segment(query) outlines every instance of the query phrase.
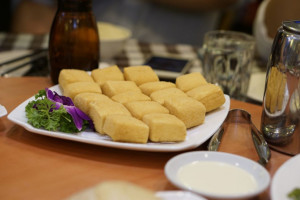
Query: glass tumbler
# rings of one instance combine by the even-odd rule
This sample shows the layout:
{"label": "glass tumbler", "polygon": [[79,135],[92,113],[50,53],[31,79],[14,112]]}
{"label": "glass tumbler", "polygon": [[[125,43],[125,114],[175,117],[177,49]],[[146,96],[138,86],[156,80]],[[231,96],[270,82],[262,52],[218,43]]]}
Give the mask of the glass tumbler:
{"label": "glass tumbler", "polygon": [[253,62],[255,43],[254,38],[250,35],[241,32],[231,31],[218,30],[216,31],[211,31],[206,33],[204,39],[202,51],[203,53],[203,69],[205,77],[210,83],[218,84],[223,90],[225,94],[228,94],[232,98],[243,100],[245,99],[249,83],[251,71],[251,67]]}

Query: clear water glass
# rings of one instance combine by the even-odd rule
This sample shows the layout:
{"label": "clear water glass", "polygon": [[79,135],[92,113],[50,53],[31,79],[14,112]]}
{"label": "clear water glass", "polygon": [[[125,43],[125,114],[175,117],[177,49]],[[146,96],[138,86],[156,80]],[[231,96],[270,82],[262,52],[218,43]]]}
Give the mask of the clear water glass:
{"label": "clear water glass", "polygon": [[207,33],[204,38],[203,49],[202,48],[203,56],[203,71],[206,78],[209,82],[217,84],[223,89],[224,93],[235,99],[244,100],[246,96],[249,83],[254,54],[255,42],[253,37],[247,34],[239,32],[231,31],[224,31],[221,30],[217,31],[211,31]]}

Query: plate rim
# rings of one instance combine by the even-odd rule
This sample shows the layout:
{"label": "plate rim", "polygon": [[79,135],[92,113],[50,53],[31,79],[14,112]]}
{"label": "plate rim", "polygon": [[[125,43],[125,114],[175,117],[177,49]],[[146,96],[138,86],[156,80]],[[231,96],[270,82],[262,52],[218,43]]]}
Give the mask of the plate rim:
{"label": "plate rim", "polygon": [[[280,185],[282,184],[282,180],[280,180],[280,176],[287,171],[289,171],[289,173],[293,173],[290,170],[290,169],[295,163],[299,163],[298,165],[300,166],[300,153],[290,158],[281,165],[277,170],[274,175],[272,179],[272,182],[270,188],[270,194],[271,198],[275,200],[280,198],[282,197],[278,197],[278,193],[275,188],[278,184]],[[296,176],[299,177],[300,177],[300,175]],[[288,199],[287,196],[286,199]],[[299,185],[300,187],[300,182]]]}
{"label": "plate rim", "polygon": [[[202,196],[196,194],[189,191],[181,190],[167,190],[165,191],[158,191],[154,194],[158,197],[165,199],[170,199],[172,198],[170,197],[180,198],[180,200],[190,200],[191,197],[194,200],[208,200]],[[188,197],[189,197],[189,199],[185,199]],[[184,199],[181,198],[184,197]],[[172,199],[173,200],[173,198]]]}
{"label": "plate rim", "polygon": [[[91,144],[100,146],[116,148],[121,149],[136,150],[140,151],[157,152],[173,152],[182,151],[186,150],[193,149],[199,146],[209,139],[214,133],[219,128],[226,118],[230,108],[230,97],[225,94],[225,103],[221,107],[206,115],[212,115],[218,112],[220,112],[222,115],[218,125],[210,128],[211,129],[210,133],[202,137],[200,141],[199,140],[195,140],[187,142],[187,140],[182,142],[174,143],[154,143],[140,144],[134,143],[116,142],[111,140],[97,139],[97,140],[84,137],[80,136],[77,134],[71,134],[60,132],[48,131],[44,129],[40,129],[36,128],[24,121],[24,119],[21,120],[19,114],[23,114],[26,121],[25,113],[25,107],[29,101],[34,99],[34,96],[31,97],[19,104],[15,109],[11,111],[7,117],[9,120],[21,126],[30,132],[51,137],[69,140],[79,142]],[[49,88],[61,94],[60,87],[56,85]],[[198,127],[203,125],[198,126],[190,129],[187,132],[191,133],[196,132]],[[189,136],[193,138],[200,139],[197,137],[195,137],[195,133]],[[82,133],[88,132],[87,130]],[[24,111],[22,113],[22,108]]]}

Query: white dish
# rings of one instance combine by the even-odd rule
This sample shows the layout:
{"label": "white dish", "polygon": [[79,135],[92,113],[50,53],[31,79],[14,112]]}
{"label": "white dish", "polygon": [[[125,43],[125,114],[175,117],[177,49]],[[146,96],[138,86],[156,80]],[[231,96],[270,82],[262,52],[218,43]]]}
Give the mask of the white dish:
{"label": "white dish", "polygon": [[130,38],[131,38],[132,33],[129,29],[120,26],[105,22],[97,22],[97,24],[100,40],[100,53],[101,59],[110,59],[119,54],[123,49],[125,44],[128,40]]}
{"label": "white dish", "polygon": [[300,166],[300,154],[298,154],[287,161],[278,169],[274,175],[272,182],[270,191],[272,200],[289,200],[288,195],[290,192],[296,188],[300,188],[300,172],[299,174]]}
{"label": "white dish", "polygon": [[[204,151],[195,151],[193,152],[184,153],[174,157],[168,161],[165,167],[165,172],[166,176],[170,182],[179,188],[196,193],[205,197],[216,199],[236,199],[249,198],[257,195],[264,191],[268,186],[270,182],[270,176],[266,169],[258,163],[244,157],[232,154],[222,152]],[[196,161],[214,161],[232,165],[240,168],[246,171],[252,175],[255,179],[257,184],[257,188],[253,191],[248,193],[240,194],[230,194],[222,195],[214,193],[204,192],[206,191],[194,190],[187,187],[179,181],[178,176],[177,178],[178,171],[181,167]]]}
{"label": "white dish", "polygon": [[[27,123],[27,119],[25,115],[25,108],[29,101],[33,100],[34,96],[28,99],[22,103],[17,107],[8,115],[8,119],[19,125],[23,127],[27,130],[31,132],[43,135],[64,139],[76,141],[86,143],[109,147],[124,149],[136,150],[145,151],[168,152],[180,151],[190,149],[196,148],[210,138],[214,133],[218,129],[225,119],[229,111],[230,105],[230,100],[229,96],[225,95],[226,102],[218,109],[206,115],[204,124],[187,130],[187,135],[186,140],[182,142],[174,143],[152,143],[142,144],[130,143],[116,142],[112,141],[109,136],[100,135],[95,132],[91,131],[84,131],[74,134],[69,134],[61,132],[57,132],[49,131],[42,129],[38,129]],[[51,87],[50,89],[55,91],[59,94],[61,94],[61,91],[58,85]]]}
{"label": "white dish", "polygon": [[156,192],[156,196],[162,198],[164,200],[206,200],[205,198],[200,196],[187,191],[159,191],[161,192]]}
{"label": "white dish", "polygon": [[6,108],[2,105],[0,103],[0,117],[2,117],[6,115],[7,113],[7,112]]}

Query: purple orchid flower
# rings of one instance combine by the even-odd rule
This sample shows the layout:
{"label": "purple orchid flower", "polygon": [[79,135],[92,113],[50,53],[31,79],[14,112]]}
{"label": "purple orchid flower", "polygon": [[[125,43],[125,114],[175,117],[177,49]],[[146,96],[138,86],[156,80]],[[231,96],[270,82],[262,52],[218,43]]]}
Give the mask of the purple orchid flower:
{"label": "purple orchid flower", "polygon": [[93,122],[92,121],[85,113],[75,106],[71,99],[71,98],[57,94],[55,91],[51,91],[50,89],[46,88],[45,90],[48,99],[55,103],[55,108],[56,110],[63,106],[66,110],[72,117],[75,125],[78,130],[80,131],[82,130],[83,120],[87,120],[89,123],[90,128],[94,128]]}

